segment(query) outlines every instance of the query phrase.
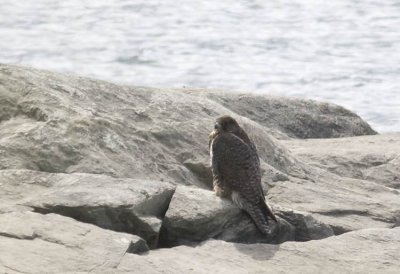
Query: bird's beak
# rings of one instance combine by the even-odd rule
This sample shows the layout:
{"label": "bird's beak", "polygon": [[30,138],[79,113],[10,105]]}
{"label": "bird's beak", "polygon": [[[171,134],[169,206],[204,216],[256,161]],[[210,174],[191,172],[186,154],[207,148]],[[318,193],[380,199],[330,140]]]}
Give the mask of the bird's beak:
{"label": "bird's beak", "polygon": [[220,129],[221,127],[221,126],[217,121],[214,126],[214,129]]}

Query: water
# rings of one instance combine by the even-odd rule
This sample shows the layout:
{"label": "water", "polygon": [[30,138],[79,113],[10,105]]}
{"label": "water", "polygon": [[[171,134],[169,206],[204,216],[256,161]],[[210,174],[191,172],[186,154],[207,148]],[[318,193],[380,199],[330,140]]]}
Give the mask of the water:
{"label": "water", "polygon": [[104,1],[73,0],[65,1],[43,0],[0,0],[0,62],[30,65],[35,67],[88,76],[120,83],[160,87],[204,87],[284,95],[328,101],[342,105],[356,112],[364,118],[377,130],[383,132],[400,131],[400,0],[357,1],[353,0],[276,0],[272,1],[228,0],[215,1],[211,0],[194,1],[170,0],[116,0]]}

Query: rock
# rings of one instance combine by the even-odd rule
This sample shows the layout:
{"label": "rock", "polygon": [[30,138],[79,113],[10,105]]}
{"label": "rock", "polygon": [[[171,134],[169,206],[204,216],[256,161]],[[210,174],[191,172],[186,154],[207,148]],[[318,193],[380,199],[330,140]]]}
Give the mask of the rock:
{"label": "rock", "polygon": [[333,235],[332,229],[328,226],[317,221],[309,214],[294,211],[275,207],[274,210],[279,217],[279,224],[277,225],[272,221],[270,222],[271,228],[271,234],[267,237],[259,232],[249,217],[241,210],[234,205],[228,200],[217,197],[213,192],[189,187],[179,186],[176,190],[164,219],[162,232],[160,238],[161,245],[169,247],[184,244],[192,245],[211,238],[224,240],[229,242],[248,243],[262,242],[269,243],[280,243],[295,239],[304,241],[308,240],[325,238]]}
{"label": "rock", "polygon": [[[285,134],[276,129],[285,129],[290,136],[309,131],[328,132],[332,130],[332,123],[317,122],[327,117],[341,121],[332,134],[324,133],[324,136],[349,136],[353,133],[360,134],[370,134],[369,126],[354,114],[339,107],[308,101],[303,101],[265,96],[242,96],[213,91],[187,90],[171,90],[121,86],[85,78],[62,75],[45,71],[8,65],[0,65],[0,137],[0,169],[26,169],[57,173],[99,173],[124,178],[137,178],[155,180],[162,180],[205,188],[209,186],[208,177],[200,171],[207,169],[209,158],[207,149],[208,135],[212,128],[216,117],[228,114],[239,120],[258,146],[262,160],[280,172],[300,177],[305,177],[302,163],[296,161],[272,135],[287,138]],[[305,123],[299,113],[299,109],[310,117]],[[244,113],[248,118],[238,115],[245,108],[253,113]],[[295,130],[286,130],[291,124],[295,124]],[[270,124],[265,122],[272,120],[272,115],[276,121]],[[307,137],[314,137],[314,133],[306,133]]]}
{"label": "rock", "polygon": [[5,170],[0,172],[0,193],[4,194],[9,206],[13,203],[33,208],[36,212],[45,213],[55,213],[73,218],[77,220],[98,225],[100,227],[138,235],[145,239],[152,248],[157,246],[159,232],[161,227],[161,221],[167,209],[175,188],[174,186],[165,182],[158,182],[146,180],[124,179],[112,178],[104,175],[88,174],[53,174],[24,170]]}
{"label": "rock", "polygon": [[285,141],[284,144],[298,157],[310,164],[342,176],[372,181],[393,188],[400,189],[400,134],[388,134],[386,135],[365,136],[354,138],[327,139],[323,140],[295,140]]}
{"label": "rock", "polygon": [[[392,164],[377,166],[366,171],[362,178],[349,179],[341,176],[347,174],[337,171],[338,175],[328,172],[314,162],[298,155],[291,142],[300,149],[308,142],[278,140],[274,136],[285,139],[285,133],[273,134],[291,126],[285,126],[285,121],[301,125],[303,120],[296,120],[300,111],[308,113],[316,122],[305,122],[302,131],[307,132],[315,130],[312,124],[319,123],[318,129],[322,132],[335,131],[329,137],[371,133],[363,121],[341,108],[322,103],[254,95],[233,95],[224,92],[192,90],[172,90],[119,86],[85,78],[69,76],[38,70],[7,65],[0,65],[0,102],[2,109],[0,127],[0,169],[25,169],[59,173],[100,173],[118,177],[171,182],[175,184],[196,186],[210,189],[209,157],[207,149],[208,139],[215,117],[228,114],[236,118],[256,143],[264,172],[263,183],[273,204],[309,213],[317,219],[334,227],[337,233],[370,227],[392,227],[398,223],[399,193],[389,189],[376,186],[377,181],[367,182],[354,179],[372,179],[383,175],[386,184],[396,184],[396,160]],[[382,143],[386,150],[395,151],[391,158],[400,155],[396,150],[397,143],[383,136]],[[346,126],[334,126],[330,123],[322,123],[327,120],[333,120],[337,115],[339,125],[346,117]],[[296,131],[284,131],[292,137]],[[305,137],[315,137],[314,133],[307,133]],[[381,136],[366,136],[358,138],[377,138]],[[289,117],[280,119],[278,114]],[[370,150],[364,145],[363,151]],[[246,114],[247,118],[237,114]],[[364,160],[355,158],[360,163]]]}
{"label": "rock", "polygon": [[286,242],[280,245],[262,244],[246,244],[230,243],[218,240],[209,240],[202,245],[194,248],[185,246],[181,246],[168,249],[162,249],[151,251],[148,255],[142,256],[131,254],[126,254],[117,269],[123,272],[128,272],[134,270],[140,273],[252,273],[375,273],[397,273],[400,268],[400,228],[393,229],[369,229],[356,231],[316,241],[300,242]]}
{"label": "rock", "polygon": [[301,211],[310,213],[315,219],[332,227],[337,235],[346,232],[366,228],[388,228],[400,225],[400,192],[373,182],[336,176],[323,170],[310,170],[310,180],[299,179],[291,177],[289,181],[283,181],[272,183],[268,193],[270,203],[279,205],[286,208],[292,208]]}
{"label": "rock", "polygon": [[118,266],[124,254],[146,252],[148,248],[144,240],[136,236],[124,233],[119,233],[99,228],[93,225],[79,222],[72,219],[54,214],[43,215],[31,212],[13,212],[11,213],[0,214],[0,271],[3,267],[4,273],[54,273],[102,271],[109,270]]}
{"label": "rock", "polygon": [[346,137],[364,135],[373,135],[377,133],[364,121],[356,114],[340,106],[329,103],[321,103],[310,100],[294,99],[288,100],[284,97],[249,94],[237,94],[230,92],[223,95],[219,92],[206,92],[207,96],[213,100],[240,115],[249,118],[267,128],[276,130],[269,132],[279,139],[286,139],[283,133],[290,137],[299,138],[329,138]]}
{"label": "rock", "polygon": [[279,242],[294,239],[294,228],[282,220],[281,226],[271,223],[271,233],[270,237],[266,237],[259,232],[250,218],[243,212],[229,201],[215,196],[213,192],[189,187],[179,186],[176,190],[164,219],[162,231],[160,237],[160,242],[161,246],[168,247],[184,244],[191,245],[201,242],[210,238],[221,239],[234,242]]}
{"label": "rock", "polygon": [[[368,124],[355,114],[338,106],[310,101],[267,96],[233,94],[213,90],[165,89],[120,86],[96,80],[7,65],[0,65],[0,213],[7,227],[0,221],[0,242],[10,247],[10,252],[0,249],[0,272],[30,272],[27,266],[32,265],[32,272],[120,272],[157,273],[177,269],[176,273],[199,272],[263,272],[268,269],[284,272],[294,269],[299,272],[333,271],[344,272],[349,269],[363,273],[375,267],[399,268],[393,249],[398,246],[398,229],[389,229],[400,225],[399,157],[399,135],[381,135],[323,140],[298,140],[290,138],[323,138],[375,134]],[[217,116],[230,115],[235,118],[255,142],[259,152],[265,193],[280,219],[280,225],[271,224],[271,237],[262,237],[248,216],[227,201],[216,197],[211,191],[211,175],[209,167],[208,137]],[[211,238],[218,239],[194,248],[186,246],[146,253],[148,248],[198,244]],[[91,243],[92,237],[74,226],[89,228],[100,235],[96,244]],[[123,245],[111,243],[116,235],[134,237]],[[69,232],[64,236],[75,240],[63,240],[64,226]],[[84,242],[86,247],[75,248],[78,241]],[[274,244],[238,244],[261,242]],[[143,255],[121,254],[126,251]],[[142,236],[146,242],[131,234]],[[28,261],[17,261],[21,256]]]}
{"label": "rock", "polygon": [[286,209],[278,206],[274,206],[273,209],[277,216],[282,218],[295,227],[295,241],[302,241],[317,240],[329,237],[334,235],[334,231],[330,226],[319,221],[315,219],[312,215],[308,213],[290,209]]}
{"label": "rock", "polygon": [[369,168],[363,172],[363,178],[366,180],[382,183],[383,185],[400,190],[400,157],[395,156],[395,158],[387,160],[386,162],[382,162],[382,164],[378,164],[375,166]]}

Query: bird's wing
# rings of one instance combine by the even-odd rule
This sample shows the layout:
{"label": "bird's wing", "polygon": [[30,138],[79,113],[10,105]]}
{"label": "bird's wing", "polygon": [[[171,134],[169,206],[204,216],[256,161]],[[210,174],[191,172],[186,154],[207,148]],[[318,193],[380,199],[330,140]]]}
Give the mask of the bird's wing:
{"label": "bird's wing", "polygon": [[221,133],[213,140],[211,149],[212,151],[212,163],[213,173],[218,175],[219,179],[223,184],[240,193],[249,201],[258,202],[260,198],[264,199],[264,196],[261,185],[261,176],[258,155],[252,148],[238,137],[230,133]]}

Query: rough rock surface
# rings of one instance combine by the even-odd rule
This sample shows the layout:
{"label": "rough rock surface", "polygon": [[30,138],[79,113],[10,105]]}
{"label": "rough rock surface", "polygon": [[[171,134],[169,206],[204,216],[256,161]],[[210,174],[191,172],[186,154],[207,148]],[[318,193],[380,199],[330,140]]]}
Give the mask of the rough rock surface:
{"label": "rough rock surface", "polygon": [[320,239],[334,235],[331,227],[317,221],[312,217],[304,213],[291,211],[280,208],[274,208],[275,214],[280,217],[278,224],[270,221],[271,233],[267,238],[259,232],[247,214],[240,210],[229,201],[215,196],[213,192],[190,187],[178,186],[171,202],[163,223],[163,229],[161,235],[161,245],[169,247],[184,244],[192,244],[204,241],[211,238],[240,243],[280,243],[291,240],[305,240]]}
{"label": "rough rock surface", "polygon": [[294,240],[294,227],[280,218],[278,225],[270,221],[271,230],[271,234],[266,237],[260,233],[247,215],[229,201],[215,196],[211,191],[204,190],[182,186],[177,188],[163,222],[163,228],[160,241],[162,245],[168,247],[185,244],[192,244],[201,242],[211,238],[220,239],[227,241],[248,243],[263,242],[267,242],[280,243],[289,240]]}
{"label": "rough rock surface", "polygon": [[[296,99],[288,100],[283,97],[268,97],[251,94],[239,94],[225,93],[225,96],[221,96],[221,92],[208,92],[207,96],[217,102],[240,115],[249,118],[265,127],[274,129],[290,137],[301,138],[330,138],[377,134],[372,128],[356,114],[340,106],[327,103],[322,103],[310,100],[304,100]],[[271,133],[280,138],[285,138],[277,133],[273,131]]]}
{"label": "rough rock surface", "polygon": [[277,206],[274,206],[273,208],[276,215],[287,221],[290,224],[295,227],[295,231],[294,238],[295,241],[302,241],[317,240],[332,236],[335,234],[331,226],[328,225],[317,220],[309,213],[296,210],[288,209]]}
{"label": "rough rock surface", "polygon": [[150,247],[156,247],[161,226],[161,221],[167,209],[175,188],[173,185],[163,182],[158,182],[145,180],[125,179],[112,178],[104,175],[90,174],[55,174],[25,170],[1,170],[0,175],[0,195],[5,198],[4,202],[0,207],[0,211],[10,211],[17,206],[29,207],[40,213],[55,213],[73,218],[77,220],[98,225],[103,228],[139,235],[146,240]]}
{"label": "rough rock surface", "polygon": [[298,157],[310,164],[342,176],[373,181],[392,188],[400,189],[400,134],[385,134],[387,135],[363,136],[354,138],[295,140],[285,141],[284,144]]}
{"label": "rough rock surface", "polygon": [[271,204],[277,204],[286,208],[293,208],[300,211],[311,213],[314,218],[323,223],[330,225],[334,230],[336,234],[364,228],[383,227],[392,227],[400,225],[400,191],[382,185],[373,181],[361,180],[337,176],[321,169],[322,170],[310,170],[309,179],[305,180],[292,177],[287,181],[271,183],[268,193],[268,198]]}
{"label": "rough rock surface", "polygon": [[[207,143],[209,133],[216,117],[228,114],[238,119],[259,147],[262,160],[279,171],[296,175],[303,174],[300,165],[269,133],[278,131],[258,122],[261,118],[269,120],[267,111],[274,109],[276,119],[285,115],[292,115],[291,119],[283,118],[277,123],[283,126],[288,122],[303,130],[311,129],[313,123],[321,123],[319,127],[327,130],[332,127],[330,123],[323,125],[321,116],[328,115],[332,121],[338,117],[351,117],[345,121],[352,130],[345,130],[338,135],[353,136],[353,131],[362,134],[372,133],[368,125],[355,115],[338,107],[322,103],[264,96],[259,96],[255,99],[232,100],[232,94],[186,90],[167,90],[148,88],[121,86],[85,78],[69,76],[38,70],[0,64],[0,169],[10,168],[29,169],[50,172],[74,173],[74,172],[107,174],[118,177],[129,177],[171,181],[181,184],[193,184],[204,187],[210,180],[202,171],[207,167],[208,161]],[[301,109],[310,113],[307,123],[295,113]],[[238,107],[242,109],[251,109],[252,115],[241,116],[236,112]],[[326,108],[332,109],[329,115],[320,110]],[[268,105],[264,107],[251,105],[263,102]],[[292,106],[283,112],[281,105]],[[281,132],[279,136],[286,135]]]}
{"label": "rough rock surface", "polygon": [[69,218],[54,214],[44,215],[26,211],[28,212],[13,212],[0,214],[0,273],[55,273],[100,271],[115,268],[119,265],[121,259],[127,252],[140,253],[148,250],[145,241],[134,235],[102,229],[96,226],[79,222]]}
{"label": "rough rock surface", "polygon": [[[322,269],[326,272],[389,272],[399,267],[399,229],[393,227],[400,226],[400,195],[399,184],[400,134],[351,137],[376,133],[356,114],[338,106],[310,101],[267,96],[243,95],[206,90],[174,90],[120,86],[96,80],[7,65],[0,66],[0,272],[10,273],[83,272],[115,273],[188,273],[191,267],[193,273],[263,273],[267,268],[276,272],[313,272]],[[210,191],[211,177],[207,147],[209,133],[217,116],[230,114],[244,127],[258,147],[263,173],[263,183],[267,199],[280,219],[280,225],[272,227],[272,235],[261,238],[250,219],[228,201],[218,198]],[[210,238],[219,239],[194,247],[177,247],[152,251],[147,254],[133,255],[128,252],[143,253],[149,248],[182,244],[195,245]],[[344,137],[349,138],[300,140],[290,138],[317,138]],[[264,242],[277,244],[241,244],[237,243]],[[118,243],[120,237],[129,240]]]}
{"label": "rough rock surface", "polygon": [[[280,245],[260,244],[254,244],[248,245],[212,240],[200,246],[194,248],[182,246],[169,249],[163,249],[152,251],[146,256],[140,256],[128,254],[124,257],[118,269],[122,271],[127,271],[134,269],[139,273],[279,273],[386,273],[398,273],[400,266],[400,228],[394,229],[367,229],[332,237],[317,241],[301,242],[286,242]],[[173,269],[170,268],[173,261]]]}

